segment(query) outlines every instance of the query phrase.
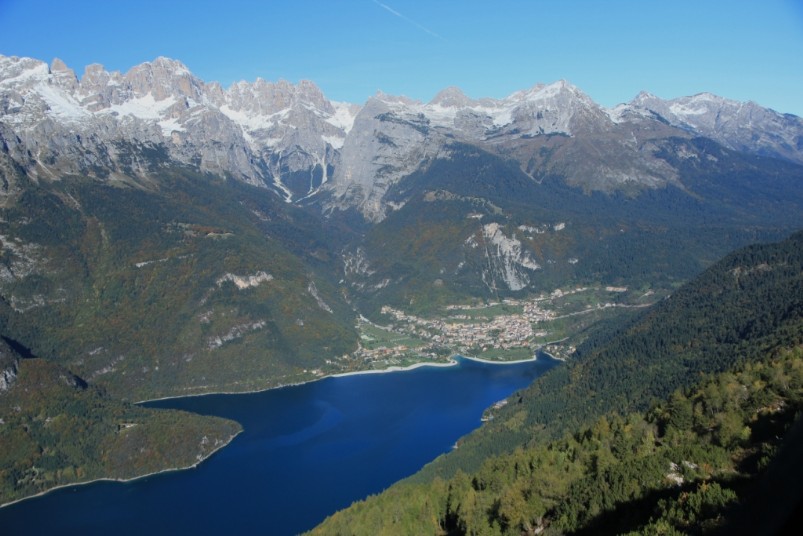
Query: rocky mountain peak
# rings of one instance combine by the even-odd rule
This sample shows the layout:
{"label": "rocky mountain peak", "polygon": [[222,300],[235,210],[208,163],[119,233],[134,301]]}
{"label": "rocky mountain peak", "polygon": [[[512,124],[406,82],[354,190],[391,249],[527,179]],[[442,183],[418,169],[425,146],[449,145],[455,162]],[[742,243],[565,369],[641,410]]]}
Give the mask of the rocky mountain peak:
{"label": "rocky mountain peak", "polygon": [[70,74],[74,77],[74,71],[67,66],[62,60],[58,58],[54,58],[51,63],[50,69],[52,73],[65,72]]}
{"label": "rocky mountain peak", "polygon": [[658,185],[677,179],[675,171],[656,155],[659,147],[650,140],[659,136],[705,136],[733,149],[803,162],[803,120],[749,103],[740,103],[705,93],[666,101],[643,91],[629,103],[607,111],[567,80],[537,85],[500,99],[471,99],[456,87],[446,87],[427,103],[379,91],[362,106],[330,101],[313,81],[240,81],[227,88],[197,79],[182,62],[163,57],[131,68],[127,73],[109,72],[100,64],[88,65],[80,81],[65,63],[55,58],[50,66],[35,59],[0,56],[0,121],[15,155],[30,155],[14,160],[33,176],[55,177],[67,172],[93,175],[95,169],[146,176],[149,159],[120,154],[119,146],[155,148],[169,160],[273,189],[290,203],[324,192],[323,205],[360,209],[368,219],[381,220],[389,209],[383,197],[392,185],[434,159],[447,157],[455,140],[516,159],[531,178],[548,173],[572,177],[573,184],[594,188],[602,176],[607,189],[630,183]]}
{"label": "rocky mountain peak", "polygon": [[607,113],[587,95],[575,86],[564,80],[560,80],[551,84],[538,84],[530,89],[515,93],[504,100],[513,104],[511,128],[531,136],[535,136],[543,134],[560,133],[571,135],[580,130],[595,131],[607,128],[609,121]]}
{"label": "rocky mountain peak", "polygon": [[538,83],[529,89],[516,92],[509,96],[506,100],[532,102],[547,101],[562,98],[567,99],[571,98],[580,100],[587,103],[594,103],[591,99],[576,86],[564,80],[559,80],[550,84]]}
{"label": "rocky mountain peak", "polygon": [[615,108],[611,117],[616,121],[644,121],[658,117],[672,125],[690,132],[710,138],[731,149],[781,158],[803,164],[803,119],[789,114],[781,114],[752,102],[742,102],[725,98],[706,92],[686,97],[664,100],[643,91],[629,103]]}
{"label": "rocky mountain peak", "polygon": [[67,66],[62,60],[56,58],[51,62],[50,71],[54,81],[58,85],[71,92],[75,91],[79,83],[74,71]]}
{"label": "rocky mountain peak", "polygon": [[649,102],[655,102],[661,100],[656,96],[649,92],[642,90],[635,96],[629,104],[633,106],[639,105],[643,105]]}
{"label": "rocky mountain peak", "polygon": [[378,90],[374,96],[368,100],[376,100],[389,105],[410,107],[421,106],[420,102],[414,99],[401,95],[392,95],[379,90]]}
{"label": "rocky mountain peak", "polygon": [[87,90],[92,87],[98,87],[102,84],[106,85],[111,78],[120,78],[121,76],[119,72],[110,73],[106,71],[103,65],[98,63],[86,65],[83,75],[80,80],[82,87]]}
{"label": "rocky mountain peak", "polygon": [[440,91],[429,103],[429,105],[439,106],[447,108],[457,108],[469,106],[471,101],[458,87],[450,86]]}
{"label": "rocky mountain peak", "polygon": [[23,58],[12,56],[4,56],[0,55],[0,87],[7,88],[10,90],[19,89],[24,89],[32,85],[42,81],[47,80],[50,74],[50,69],[46,63],[32,58]]}
{"label": "rocky mountain peak", "polygon": [[147,62],[134,67],[124,75],[124,79],[131,88],[134,96],[141,97],[151,94],[155,100],[160,101],[172,97],[187,97],[200,101],[204,83],[194,76],[184,64],[178,61],[163,57],[159,57],[152,62]]}
{"label": "rocky mountain peak", "polygon": [[257,78],[253,84],[243,81],[233,84],[225,93],[225,102],[231,109],[240,111],[265,115],[273,114],[281,111],[303,107],[315,109],[325,114],[334,114],[334,108],[321,91],[312,81],[302,80],[296,86],[284,79],[274,83]]}

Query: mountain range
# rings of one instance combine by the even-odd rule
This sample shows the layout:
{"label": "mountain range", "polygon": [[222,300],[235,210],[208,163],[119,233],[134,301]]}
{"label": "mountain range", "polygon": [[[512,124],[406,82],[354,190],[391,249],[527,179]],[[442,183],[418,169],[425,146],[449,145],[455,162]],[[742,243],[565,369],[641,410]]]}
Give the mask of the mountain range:
{"label": "mountain range", "polygon": [[[565,81],[538,85],[501,99],[470,99],[454,86],[443,90],[428,104],[379,92],[362,105],[329,101],[313,82],[239,82],[224,90],[218,83],[204,83],[179,62],[164,57],[135,67],[125,74],[105,71],[101,65],[89,65],[80,79],[58,58],[49,65],[30,58],[0,57],[0,118],[5,152],[32,177],[46,178],[69,173],[83,173],[111,180],[146,179],[155,168],[148,153],[159,149],[167,160],[277,191],[287,202],[308,203],[315,199],[327,210],[355,207],[370,221],[380,221],[400,205],[384,199],[388,188],[406,176],[436,160],[449,159],[455,142],[467,142],[491,153],[515,160],[523,172],[537,181],[551,174],[565,175],[567,183],[588,191],[681,186],[679,168],[660,156],[667,137],[689,142],[696,137],[708,137],[727,149],[803,164],[803,119],[781,114],[752,103],[735,102],[707,93],[667,101],[643,92],[632,101],[606,110],[576,87]],[[700,157],[693,148],[679,151],[684,161]]]}
{"label": "mountain range", "polygon": [[425,312],[446,304],[524,294],[582,282],[673,288],[737,246],[781,236],[803,225],[803,119],[705,93],[666,101],[644,92],[628,103],[607,110],[567,81],[536,85],[501,99],[472,99],[451,86],[426,103],[379,92],[362,105],[329,101],[313,82],[238,82],[227,88],[200,80],[178,61],[160,57],[121,74],[90,64],[80,78],[62,62],[0,56],[0,244],[0,317],[5,336],[39,356],[54,359],[78,375],[128,399],[201,392],[261,388],[363,366],[348,358],[359,343],[355,325],[360,314],[377,319],[384,304]]}

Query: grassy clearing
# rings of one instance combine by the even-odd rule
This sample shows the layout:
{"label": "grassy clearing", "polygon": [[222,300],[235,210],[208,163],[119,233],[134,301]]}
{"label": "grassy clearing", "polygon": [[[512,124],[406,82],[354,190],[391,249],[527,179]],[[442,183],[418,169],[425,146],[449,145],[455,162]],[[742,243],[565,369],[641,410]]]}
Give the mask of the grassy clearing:
{"label": "grassy clearing", "polygon": [[425,341],[413,336],[390,331],[369,323],[360,323],[359,327],[360,337],[363,346],[368,349],[372,350],[383,347],[394,347],[403,345],[412,348],[416,348],[426,345]]}
{"label": "grassy clearing", "polygon": [[521,314],[524,308],[520,305],[497,304],[491,306],[474,309],[447,311],[448,316],[461,315],[459,314],[465,315],[471,319],[484,320],[491,319],[503,315]]}

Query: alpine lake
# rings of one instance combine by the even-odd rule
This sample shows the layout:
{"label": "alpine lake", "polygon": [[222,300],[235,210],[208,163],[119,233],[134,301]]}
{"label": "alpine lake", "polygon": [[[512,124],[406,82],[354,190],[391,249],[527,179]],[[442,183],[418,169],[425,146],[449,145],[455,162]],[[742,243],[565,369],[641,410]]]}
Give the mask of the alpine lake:
{"label": "alpine lake", "polygon": [[65,488],[0,509],[0,525],[4,534],[22,535],[27,534],[220,534],[255,533],[282,536],[308,531],[331,514],[410,475],[440,455],[454,448],[458,439],[478,427],[485,409],[530,384],[533,380],[559,362],[540,352],[536,360],[507,364],[493,364],[458,357],[456,366],[425,366],[398,372],[331,377],[305,384],[246,394],[201,396],[148,402],[148,407],[173,408],[230,418],[243,424],[244,432],[194,469],[163,473],[124,483],[102,481]]}

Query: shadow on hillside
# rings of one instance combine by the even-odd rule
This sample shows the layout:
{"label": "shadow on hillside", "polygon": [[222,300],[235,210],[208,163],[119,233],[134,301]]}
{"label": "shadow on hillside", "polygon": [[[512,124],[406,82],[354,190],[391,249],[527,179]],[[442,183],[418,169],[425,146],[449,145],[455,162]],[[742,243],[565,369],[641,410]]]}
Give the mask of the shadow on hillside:
{"label": "shadow on hillside", "polygon": [[[696,514],[697,519],[686,526],[676,528],[687,534],[748,535],[758,534],[784,536],[798,535],[803,524],[803,466],[801,458],[803,451],[803,418],[799,417],[786,434],[776,455],[765,472],[753,478],[745,477],[730,480],[714,479],[707,481],[735,491],[743,500],[723,507],[704,503]],[[680,511],[688,507],[683,504],[690,493],[698,489],[699,482],[692,482],[675,488],[653,491],[640,499],[621,504],[613,510],[603,512],[580,530],[572,533],[577,536],[615,535],[640,530],[652,519],[661,516],[661,500],[673,503]],[[754,462],[745,460],[749,465]]]}
{"label": "shadow on hillside", "polygon": [[4,342],[21,357],[27,359],[34,358],[36,357],[29,348],[22,344],[16,340],[5,336],[0,336]]}

